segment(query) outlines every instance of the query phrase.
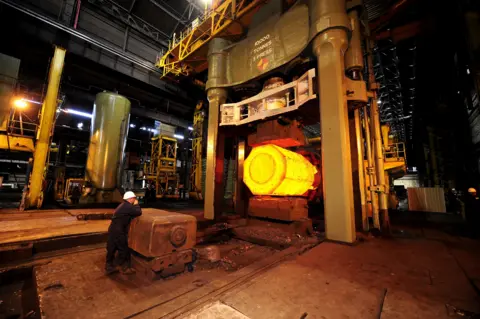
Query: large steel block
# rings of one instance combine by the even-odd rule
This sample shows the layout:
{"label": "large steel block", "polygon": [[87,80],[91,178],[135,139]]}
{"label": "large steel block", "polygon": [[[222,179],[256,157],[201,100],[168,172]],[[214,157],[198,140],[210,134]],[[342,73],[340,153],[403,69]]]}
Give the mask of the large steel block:
{"label": "large steel block", "polygon": [[189,215],[182,214],[155,209],[144,209],[142,215],[131,222],[129,234],[129,247],[138,253],[148,258],[157,257],[177,251],[194,248],[196,241],[196,218]]}
{"label": "large steel block", "polygon": [[251,197],[249,200],[249,208],[248,212],[250,216],[266,218],[287,221],[294,221],[308,218],[308,204],[306,198],[292,197],[272,197],[261,196],[257,197]]}

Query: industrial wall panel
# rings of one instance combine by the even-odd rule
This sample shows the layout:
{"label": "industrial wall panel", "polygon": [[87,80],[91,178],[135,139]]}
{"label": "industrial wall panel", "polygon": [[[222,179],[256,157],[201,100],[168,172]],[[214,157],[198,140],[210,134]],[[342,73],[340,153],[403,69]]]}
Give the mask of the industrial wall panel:
{"label": "industrial wall panel", "polygon": [[472,144],[476,144],[480,143],[480,110],[476,107],[473,112],[470,115],[469,119],[471,131],[472,139]]}
{"label": "industrial wall panel", "polygon": [[120,28],[112,22],[104,18],[102,19],[96,14],[89,10],[83,10],[80,15],[78,24],[79,28],[79,31],[84,31],[89,34],[94,35],[103,40],[118,47],[118,48],[122,48],[124,39],[124,30]]}
{"label": "industrial wall panel", "polygon": [[[132,77],[185,99],[190,100],[187,92],[172,84],[168,84],[160,79],[161,74],[155,71],[154,64],[156,56],[160,49],[160,46],[145,39],[136,31],[130,30],[126,53],[123,48],[126,26],[117,23],[87,8],[82,7],[77,30],[95,40],[105,44],[105,49],[100,48],[74,36],[69,37],[67,42],[62,42],[68,52],[86,57],[96,62]],[[44,22],[32,23],[30,19],[23,19],[18,22],[18,29],[23,31],[30,35],[48,43],[57,43],[59,34],[58,29]],[[57,21],[61,12],[62,0],[46,0],[40,1],[28,0],[27,5],[35,11],[45,13],[52,21]],[[133,60],[140,60],[144,62],[141,66],[130,62],[130,56]],[[121,57],[123,52],[125,53],[125,58]],[[39,9],[44,4],[45,8]]]}
{"label": "industrial wall panel", "polygon": [[445,197],[443,188],[407,188],[408,196],[408,200],[409,210],[411,211],[434,212],[439,213],[441,212],[446,213]]}
{"label": "industrial wall panel", "polygon": [[24,0],[20,2],[23,2],[38,10],[52,18],[57,19],[61,16],[62,12],[66,9],[65,2],[67,1],[61,0]]}
{"label": "industrial wall panel", "polygon": [[147,42],[143,39],[137,36],[134,32],[130,32],[130,35],[128,41],[126,50],[144,58],[145,59],[154,63],[159,52],[161,48],[158,46],[154,45],[153,40],[152,43]]}

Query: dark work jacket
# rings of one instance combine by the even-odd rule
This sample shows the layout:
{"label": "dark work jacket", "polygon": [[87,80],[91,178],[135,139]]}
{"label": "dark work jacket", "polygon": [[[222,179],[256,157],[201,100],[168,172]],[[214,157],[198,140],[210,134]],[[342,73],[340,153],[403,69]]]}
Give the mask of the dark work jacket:
{"label": "dark work jacket", "polygon": [[480,201],[479,197],[468,194],[465,201],[465,215],[467,222],[472,223],[470,222],[476,223],[480,218]]}
{"label": "dark work jacket", "polygon": [[134,205],[126,201],[124,201],[115,209],[109,229],[109,233],[119,234],[127,235],[128,233],[130,223],[132,219],[141,215],[142,215],[142,211],[139,205]]}

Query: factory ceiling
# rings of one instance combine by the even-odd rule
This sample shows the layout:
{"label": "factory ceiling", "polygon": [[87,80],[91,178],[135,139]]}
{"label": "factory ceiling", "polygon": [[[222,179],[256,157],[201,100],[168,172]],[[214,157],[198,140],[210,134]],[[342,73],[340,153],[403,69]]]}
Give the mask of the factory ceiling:
{"label": "factory ceiling", "polygon": [[[154,66],[157,57],[168,45],[169,40],[205,11],[201,0],[46,0],[42,1],[30,0],[19,1],[11,0],[0,0],[3,31],[13,24],[23,37],[11,40],[16,43],[24,40],[63,45],[76,56],[71,58],[72,63],[69,67],[66,90],[87,97],[103,89],[116,90],[138,101],[138,107],[164,114],[173,114],[180,119],[190,119],[197,98],[202,95],[202,90],[182,81],[175,83],[160,80],[160,72]],[[413,111],[415,82],[411,78],[415,78],[415,44],[414,36],[420,27],[411,26],[414,30],[407,31],[398,29],[415,23],[422,15],[416,0],[365,0],[366,9],[365,17],[378,40],[375,50],[375,71],[381,86],[380,96],[382,121],[391,123],[395,133],[399,139],[408,139],[411,133],[410,112]],[[51,53],[47,47],[47,55]]]}

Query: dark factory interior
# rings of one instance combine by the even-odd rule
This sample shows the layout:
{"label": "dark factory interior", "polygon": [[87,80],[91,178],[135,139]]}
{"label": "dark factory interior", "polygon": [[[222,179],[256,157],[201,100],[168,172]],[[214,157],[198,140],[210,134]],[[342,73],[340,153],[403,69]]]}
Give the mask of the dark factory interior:
{"label": "dark factory interior", "polygon": [[0,295],[0,318],[240,318],[480,318],[480,105],[480,1],[471,0],[0,0]]}

